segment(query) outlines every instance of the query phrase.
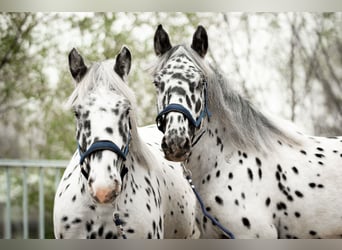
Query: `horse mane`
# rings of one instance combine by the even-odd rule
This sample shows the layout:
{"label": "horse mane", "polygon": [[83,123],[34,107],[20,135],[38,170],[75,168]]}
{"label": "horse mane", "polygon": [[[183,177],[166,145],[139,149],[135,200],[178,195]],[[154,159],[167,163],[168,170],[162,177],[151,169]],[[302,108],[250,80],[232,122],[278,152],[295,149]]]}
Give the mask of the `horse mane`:
{"label": "horse mane", "polygon": [[160,70],[170,58],[177,55],[184,54],[190,58],[202,72],[206,78],[208,85],[208,108],[212,115],[212,119],[218,119],[220,123],[226,125],[225,133],[234,146],[239,149],[245,149],[252,148],[260,151],[264,151],[272,149],[275,141],[279,143],[286,143],[292,145],[298,145],[300,140],[294,132],[288,130],[283,126],[267,117],[259,111],[246,99],[230,86],[226,78],[202,58],[192,49],[188,46],[184,45],[179,45],[174,47],[162,56],[151,70],[153,74]]}
{"label": "horse mane", "polygon": [[97,62],[91,65],[91,66],[87,73],[81,81],[82,82],[77,83],[75,88],[66,103],[67,108],[76,107],[85,96],[93,92],[100,87],[108,90],[108,92],[115,91],[126,98],[129,102],[131,107],[130,111],[131,133],[131,139],[129,151],[133,153],[139,163],[148,168],[152,168],[155,164],[156,161],[152,153],[147,146],[142,140],[138,133],[138,126],[136,113],[137,107],[135,95],[126,82],[122,78],[117,75],[113,68],[115,61],[113,60],[107,60],[102,62]]}

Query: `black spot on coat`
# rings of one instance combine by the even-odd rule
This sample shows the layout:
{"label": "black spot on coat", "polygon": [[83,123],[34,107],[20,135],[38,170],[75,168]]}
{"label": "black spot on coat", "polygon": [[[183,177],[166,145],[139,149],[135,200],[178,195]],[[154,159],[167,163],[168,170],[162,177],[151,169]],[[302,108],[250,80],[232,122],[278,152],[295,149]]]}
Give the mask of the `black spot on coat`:
{"label": "black spot on coat", "polygon": [[253,181],[253,173],[251,169],[249,168],[247,169],[248,175],[250,180]]}
{"label": "black spot on coat", "polygon": [[221,197],[219,196],[215,196],[215,200],[219,205],[223,205],[223,201]]}
{"label": "black spot on coat", "polygon": [[303,195],[300,191],[296,190],[295,193],[299,198],[303,198]]}
{"label": "black spot on coat", "polygon": [[250,229],[251,226],[249,220],[245,217],[243,217],[242,220],[243,225],[249,229]]}
{"label": "black spot on coat", "polygon": [[269,206],[271,201],[272,200],[268,197],[265,202],[266,206]]}
{"label": "black spot on coat", "polygon": [[262,164],[260,159],[256,157],[256,163],[258,167],[261,167],[261,163]]}

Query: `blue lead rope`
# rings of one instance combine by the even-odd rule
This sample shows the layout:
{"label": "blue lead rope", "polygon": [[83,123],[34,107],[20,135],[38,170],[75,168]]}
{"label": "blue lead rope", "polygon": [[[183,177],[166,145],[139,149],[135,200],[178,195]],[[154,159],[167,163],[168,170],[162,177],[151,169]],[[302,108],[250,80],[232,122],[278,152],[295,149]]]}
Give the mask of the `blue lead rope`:
{"label": "blue lead rope", "polygon": [[214,225],[215,225],[227,235],[228,235],[230,239],[235,239],[235,237],[233,233],[231,232],[220,223],[210,214],[206,211],[203,201],[200,196],[192,182],[190,175],[187,175],[186,178],[188,181],[199,203],[203,213],[205,217],[206,217],[211,220]]}
{"label": "blue lead rope", "polygon": [[116,226],[117,226],[118,232],[118,238],[120,235],[123,239],[127,239],[127,237],[125,233],[124,234],[123,223],[119,217],[119,214],[118,213],[114,213],[113,216],[113,220]]}

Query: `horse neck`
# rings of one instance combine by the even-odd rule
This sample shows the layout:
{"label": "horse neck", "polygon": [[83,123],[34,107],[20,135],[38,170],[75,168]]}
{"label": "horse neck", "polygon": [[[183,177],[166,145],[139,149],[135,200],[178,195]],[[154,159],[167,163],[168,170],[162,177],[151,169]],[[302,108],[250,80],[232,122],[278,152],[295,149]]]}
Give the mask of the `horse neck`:
{"label": "horse neck", "polygon": [[204,124],[206,132],[205,133],[193,148],[190,156],[188,161],[185,162],[186,167],[191,171],[194,180],[201,180],[205,174],[215,168],[215,163],[219,164],[220,160],[226,158],[230,158],[235,149],[229,140],[226,132],[227,128],[223,124],[218,121],[214,119],[210,119],[210,122],[206,122],[206,124]]}
{"label": "horse neck", "polygon": [[124,165],[127,169],[127,173],[124,179],[124,182],[129,183],[133,180],[137,178],[137,176],[144,176],[145,173],[148,174],[149,170],[148,166],[145,166],[140,160],[134,153],[130,152],[128,156],[126,162],[125,160]]}

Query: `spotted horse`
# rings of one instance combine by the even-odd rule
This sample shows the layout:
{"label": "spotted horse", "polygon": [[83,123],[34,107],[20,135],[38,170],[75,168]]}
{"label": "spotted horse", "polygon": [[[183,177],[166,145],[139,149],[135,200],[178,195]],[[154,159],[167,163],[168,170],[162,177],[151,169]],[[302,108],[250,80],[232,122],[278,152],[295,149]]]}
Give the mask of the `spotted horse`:
{"label": "spotted horse", "polygon": [[[76,82],[76,87],[69,99],[67,105],[71,106],[75,114],[77,127],[76,136],[79,149],[75,153],[66,169],[55,194],[54,209],[54,229],[55,237],[59,239],[68,238],[120,238],[124,236],[128,238],[198,238],[199,231],[195,222],[195,215],[196,201],[179,165],[164,159],[160,146],[162,135],[155,126],[138,128],[135,115],[136,105],[133,93],[125,82],[131,63],[131,54],[127,48],[123,47],[115,60],[109,60],[94,63],[90,68],[86,66],[80,54],[74,48],[69,54],[69,65],[71,73]],[[117,222],[121,222],[121,227],[117,228],[113,221],[113,213]],[[159,143],[152,142],[157,139]]]}
{"label": "spotted horse", "polygon": [[[181,45],[172,46],[167,32],[159,24],[154,37],[154,48],[158,59],[151,69],[157,93],[157,107],[160,112],[156,119],[158,127],[164,134],[162,141],[162,148],[168,160],[184,163],[185,167],[191,171],[193,182],[203,200],[207,211],[238,238],[342,238],[342,137],[315,137],[301,133],[291,124],[262,113],[236,91],[231,84],[218,70],[208,63],[205,57],[208,47],[208,36],[204,26],[198,26],[193,35],[191,46]],[[197,216],[203,238],[225,238],[225,234],[201,214]]]}

